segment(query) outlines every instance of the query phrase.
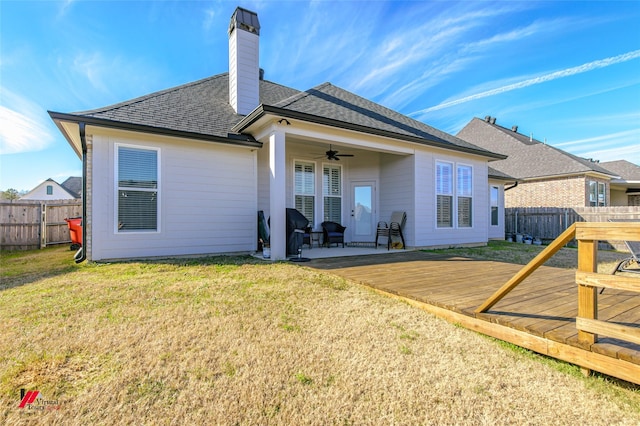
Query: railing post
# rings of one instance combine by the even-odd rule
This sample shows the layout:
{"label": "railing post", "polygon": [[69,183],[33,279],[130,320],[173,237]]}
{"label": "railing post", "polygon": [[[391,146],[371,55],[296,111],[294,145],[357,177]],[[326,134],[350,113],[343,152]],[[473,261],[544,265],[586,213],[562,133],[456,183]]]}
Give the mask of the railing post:
{"label": "railing post", "polygon": [[[578,318],[597,319],[597,287],[578,284]],[[597,272],[597,252],[598,240],[578,240],[578,271],[583,272]],[[590,350],[592,344],[597,343],[597,336],[596,334],[578,330],[578,341],[585,349]],[[582,372],[587,376],[591,373],[591,369],[582,368]]]}

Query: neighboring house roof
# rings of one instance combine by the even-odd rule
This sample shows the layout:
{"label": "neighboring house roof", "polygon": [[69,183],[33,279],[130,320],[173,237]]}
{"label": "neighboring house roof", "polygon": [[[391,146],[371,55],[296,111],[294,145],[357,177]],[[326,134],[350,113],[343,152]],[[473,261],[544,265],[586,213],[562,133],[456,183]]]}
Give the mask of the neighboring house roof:
{"label": "neighboring house roof", "polygon": [[323,84],[304,92],[261,79],[259,85],[261,105],[247,116],[237,115],[229,103],[228,84],[228,72],[215,76],[102,108],[68,114],[50,113],[53,118],[80,122],[86,120],[92,124],[129,128],[133,130],[152,131],[156,129],[165,129],[172,132],[183,132],[185,136],[199,137],[233,143],[240,140],[256,143],[251,137],[240,135],[251,123],[266,114],[275,114],[322,124],[400,139],[493,158],[505,157],[453,136],[328,83]]}
{"label": "neighboring house roof", "polygon": [[514,181],[517,180],[513,177],[497,170],[492,167],[488,167],[488,177],[493,179],[509,181]]}
{"label": "neighboring house roof", "polygon": [[614,174],[618,175],[619,179],[614,179],[617,181],[621,181],[631,183],[640,183],[640,166],[625,160],[618,160],[616,161],[604,162],[600,163],[600,167],[601,166],[614,173]]}
{"label": "neighboring house roof", "polygon": [[[70,191],[62,185],[61,185],[51,178],[49,178],[39,184],[27,193],[19,198],[26,200],[41,200],[56,199],[79,198],[79,196]],[[52,194],[47,194],[42,192],[45,187],[50,185],[54,188]],[[65,195],[64,197],[61,195]]]}
{"label": "neighboring house roof", "polygon": [[82,177],[70,177],[60,185],[65,189],[72,195],[76,198],[81,198],[82,192]]}
{"label": "neighboring house roof", "polygon": [[508,129],[485,119],[473,118],[456,136],[485,149],[505,155],[508,158],[490,163],[493,168],[521,180],[592,173],[596,173],[616,178],[615,174],[593,161],[578,157],[569,153],[517,132],[517,129]]}

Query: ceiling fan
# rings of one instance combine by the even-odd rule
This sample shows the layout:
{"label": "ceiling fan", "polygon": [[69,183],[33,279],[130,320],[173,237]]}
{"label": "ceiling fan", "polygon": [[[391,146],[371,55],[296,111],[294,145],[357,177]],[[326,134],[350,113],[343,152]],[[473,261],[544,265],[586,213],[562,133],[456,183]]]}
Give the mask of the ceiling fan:
{"label": "ceiling fan", "polygon": [[338,161],[341,159],[338,157],[354,157],[354,155],[352,154],[339,154],[338,151],[333,150],[331,144],[329,150],[325,152],[325,154],[328,160],[333,160]]}

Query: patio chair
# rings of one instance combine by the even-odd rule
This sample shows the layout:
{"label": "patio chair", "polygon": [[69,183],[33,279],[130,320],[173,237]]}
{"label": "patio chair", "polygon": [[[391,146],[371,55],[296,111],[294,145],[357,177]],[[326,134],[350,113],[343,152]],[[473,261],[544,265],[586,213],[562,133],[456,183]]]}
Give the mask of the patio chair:
{"label": "patio chair", "polygon": [[[627,272],[640,273],[640,254],[640,242],[636,241],[624,241],[625,244],[631,255],[619,262],[612,274],[614,274],[617,272]],[[629,268],[634,262],[637,267],[635,268]]]}
{"label": "patio chair", "polygon": [[[625,272],[640,273],[640,242],[636,241],[624,241],[625,244],[630,253],[629,257],[623,259],[617,264],[612,273],[612,276],[618,272]],[[609,219],[609,222],[637,222],[640,220],[634,219]],[[630,266],[635,263],[636,264],[636,268],[630,268]],[[605,288],[600,289],[600,294],[602,294]]]}
{"label": "patio chair", "polygon": [[304,229],[303,238],[303,245],[307,244],[311,250],[312,247],[312,242],[311,235],[312,229],[311,227],[307,227]]}
{"label": "patio chair", "polygon": [[[627,272],[640,273],[640,268],[628,268],[634,263],[640,267],[640,242],[636,241],[624,241],[625,244],[631,255],[628,257],[620,261],[612,273],[613,275],[617,272]],[[640,220],[636,219],[609,219],[609,222],[639,222]]]}
{"label": "patio chair", "polygon": [[387,250],[391,248],[393,240],[399,238],[402,243],[402,248],[406,247],[405,241],[403,235],[403,230],[406,220],[406,213],[402,211],[396,211],[392,213],[390,222],[380,221],[377,225],[375,245],[376,249],[378,246],[379,237],[387,237]]}
{"label": "patio chair", "polygon": [[328,247],[335,242],[336,246],[341,243],[344,249],[344,232],[347,228],[335,222],[330,221],[326,221],[321,224],[323,231],[323,240],[324,244]]}
{"label": "patio chair", "polygon": [[[640,269],[638,267],[640,267],[640,242],[636,241],[624,241],[625,244],[631,255],[628,257],[620,261],[612,273],[613,275],[617,272],[627,272],[640,273]],[[609,219],[610,222],[639,222],[640,220],[636,219]],[[638,266],[635,268],[629,268],[634,263]]]}

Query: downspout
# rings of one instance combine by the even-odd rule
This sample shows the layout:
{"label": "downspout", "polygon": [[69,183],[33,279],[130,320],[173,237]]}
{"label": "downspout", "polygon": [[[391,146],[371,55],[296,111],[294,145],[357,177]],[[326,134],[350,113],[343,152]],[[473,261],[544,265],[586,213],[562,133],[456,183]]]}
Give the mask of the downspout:
{"label": "downspout", "polygon": [[506,188],[504,188],[504,190],[505,192],[518,186],[518,181],[516,181],[513,185]]}
{"label": "downspout", "polygon": [[74,256],[75,263],[81,263],[87,259],[85,247],[86,247],[86,218],[87,208],[86,204],[87,184],[87,150],[85,126],[85,122],[79,122],[79,130],[82,152],[82,180],[83,184],[82,188],[82,244],[80,248]]}

